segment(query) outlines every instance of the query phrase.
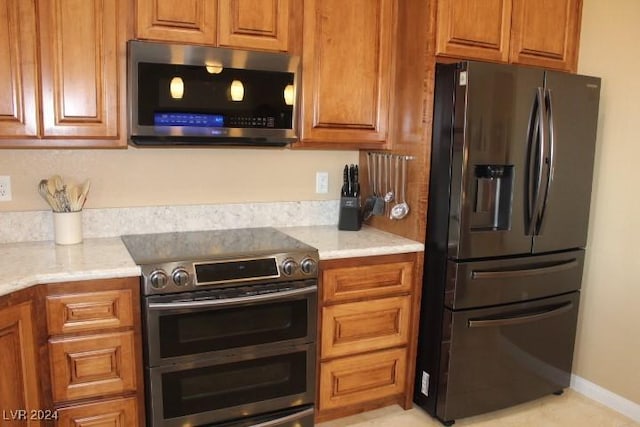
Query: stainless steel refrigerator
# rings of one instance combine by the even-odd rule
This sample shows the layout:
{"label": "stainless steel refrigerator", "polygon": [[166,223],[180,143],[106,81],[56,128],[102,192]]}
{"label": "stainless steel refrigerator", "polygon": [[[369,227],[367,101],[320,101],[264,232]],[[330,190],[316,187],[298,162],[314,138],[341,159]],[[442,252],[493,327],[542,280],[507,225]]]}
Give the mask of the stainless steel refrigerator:
{"label": "stainless steel refrigerator", "polygon": [[518,404],[552,393],[560,393],[569,385],[588,223],[600,87],[600,78],[508,65],[473,62],[437,65],[424,275],[414,401],[446,425],[458,419]]}

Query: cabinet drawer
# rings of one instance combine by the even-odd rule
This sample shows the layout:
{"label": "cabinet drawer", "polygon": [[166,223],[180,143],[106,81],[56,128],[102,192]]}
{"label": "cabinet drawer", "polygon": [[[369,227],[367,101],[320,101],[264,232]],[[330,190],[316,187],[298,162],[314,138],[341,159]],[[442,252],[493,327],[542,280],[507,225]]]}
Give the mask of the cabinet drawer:
{"label": "cabinet drawer", "polygon": [[122,393],[136,390],[136,367],[134,349],[134,335],[132,331],[60,339],[53,339],[49,341],[53,401],[57,402]]}
{"label": "cabinet drawer", "polygon": [[410,292],[413,279],[414,261],[364,265],[325,269],[322,273],[322,289],[324,302],[335,302],[361,298],[379,297],[398,292]]}
{"label": "cabinet drawer", "polygon": [[319,406],[320,410],[339,408],[404,393],[406,372],[406,349],[394,349],[365,355],[342,358],[327,362],[321,363]]}
{"label": "cabinet drawer", "polygon": [[77,332],[95,331],[107,328],[128,327],[133,326],[132,294],[131,290],[113,290],[96,292],[47,296],[46,300],[47,322],[49,335],[54,335]]}
{"label": "cabinet drawer", "polygon": [[411,297],[405,296],[327,306],[322,309],[322,337],[321,358],[326,358],[382,349],[394,346],[403,345],[408,342]]}
{"label": "cabinet drawer", "polygon": [[125,398],[81,405],[58,409],[58,420],[57,425],[64,426],[84,427],[107,426],[111,426],[134,427],[139,425],[138,420],[137,407],[135,398]]}

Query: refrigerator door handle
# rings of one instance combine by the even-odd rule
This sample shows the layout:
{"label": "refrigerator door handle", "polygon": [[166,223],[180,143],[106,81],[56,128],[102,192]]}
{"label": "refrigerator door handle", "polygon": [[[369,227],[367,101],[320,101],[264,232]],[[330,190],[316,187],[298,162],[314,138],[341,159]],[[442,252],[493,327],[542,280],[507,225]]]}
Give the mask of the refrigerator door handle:
{"label": "refrigerator door handle", "polygon": [[543,202],[541,206],[537,221],[535,233],[536,235],[540,234],[542,226],[543,226],[545,213],[548,205],[549,195],[552,187],[551,185],[553,180],[555,163],[555,130],[553,116],[553,104],[551,90],[549,89],[545,89],[545,109],[547,112],[547,118],[549,133],[548,144],[549,148],[547,157],[544,160],[543,166],[546,166],[547,170],[545,177],[546,182],[544,186],[544,193]]}
{"label": "refrigerator door handle", "polygon": [[508,326],[542,320],[557,316],[572,310],[574,306],[572,302],[569,302],[562,305],[554,307],[548,310],[531,314],[520,315],[507,317],[495,317],[491,318],[469,319],[468,321],[468,328]]}
{"label": "refrigerator door handle", "polygon": [[[534,127],[533,140],[530,145],[531,148],[528,154],[529,174],[529,184],[528,188],[529,194],[529,198],[530,216],[527,229],[527,235],[534,235],[536,231],[536,226],[538,223],[539,213],[541,206],[541,192],[546,145],[547,125],[547,117],[544,88],[538,87],[536,93],[533,110],[537,112]],[[538,154],[537,163],[533,163],[535,154]],[[530,182],[534,183],[533,188]],[[535,164],[535,172],[533,165]]]}
{"label": "refrigerator door handle", "polygon": [[537,268],[513,270],[474,271],[473,270],[470,277],[474,280],[515,278],[527,276],[550,274],[576,268],[580,265],[576,259],[572,259],[568,261],[542,267]]}

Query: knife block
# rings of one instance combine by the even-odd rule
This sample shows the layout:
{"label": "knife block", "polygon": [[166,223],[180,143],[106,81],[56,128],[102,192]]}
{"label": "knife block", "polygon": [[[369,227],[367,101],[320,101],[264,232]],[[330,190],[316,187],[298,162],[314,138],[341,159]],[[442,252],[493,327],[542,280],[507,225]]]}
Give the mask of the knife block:
{"label": "knife block", "polygon": [[357,231],[361,229],[360,197],[341,197],[340,202],[339,215],[338,230]]}

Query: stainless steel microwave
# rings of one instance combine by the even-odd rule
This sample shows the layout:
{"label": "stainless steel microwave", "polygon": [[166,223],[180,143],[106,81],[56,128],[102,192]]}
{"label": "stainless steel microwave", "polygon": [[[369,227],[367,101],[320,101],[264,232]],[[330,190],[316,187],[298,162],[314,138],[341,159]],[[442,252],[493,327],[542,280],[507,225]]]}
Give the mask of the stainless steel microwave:
{"label": "stainless steel microwave", "polygon": [[298,57],[282,53],[257,52],[189,45],[129,41],[128,46],[128,114],[130,143],[137,146],[181,146],[188,145],[211,146],[223,145],[246,146],[283,146],[298,139],[296,113],[300,62]]}

